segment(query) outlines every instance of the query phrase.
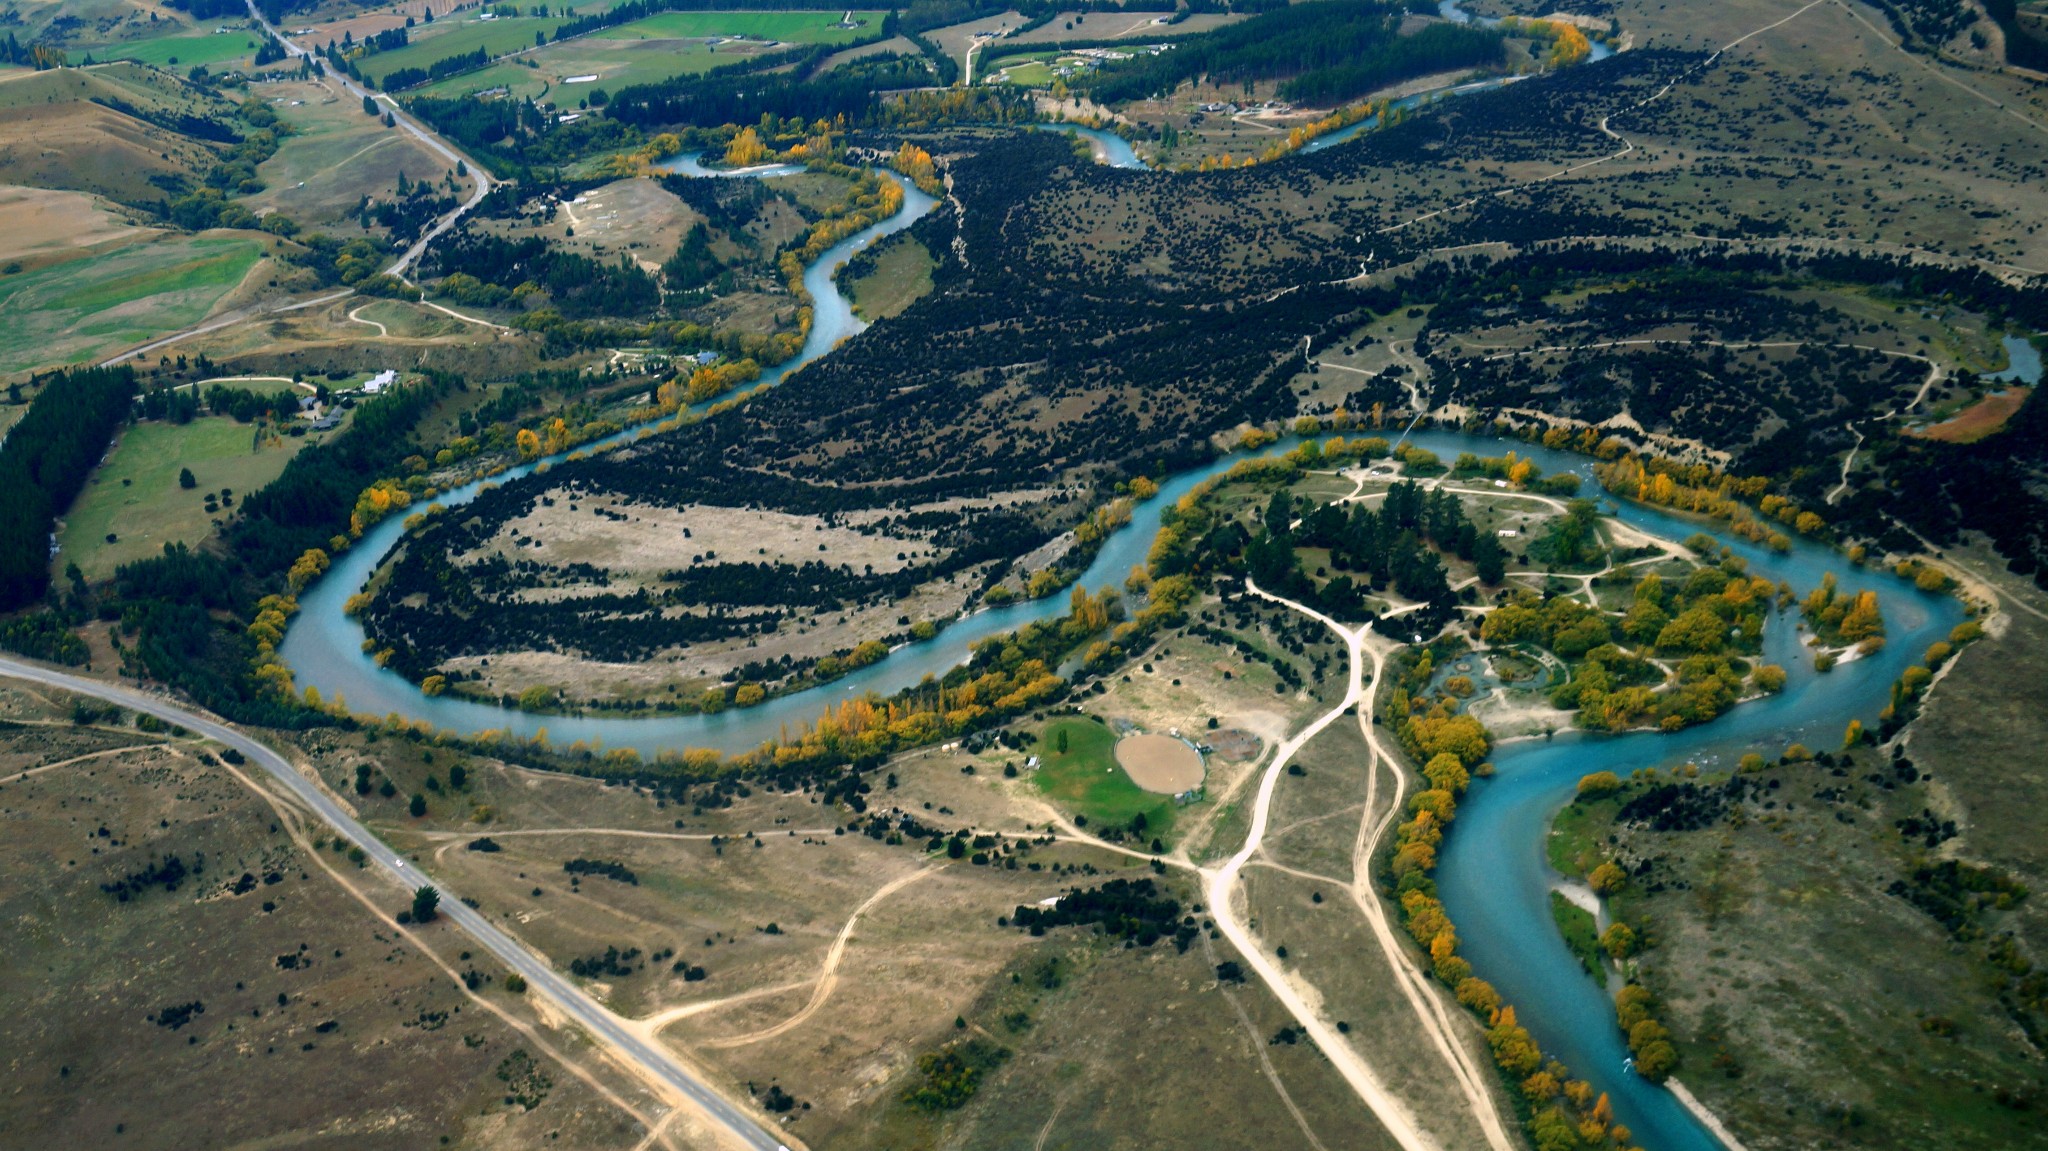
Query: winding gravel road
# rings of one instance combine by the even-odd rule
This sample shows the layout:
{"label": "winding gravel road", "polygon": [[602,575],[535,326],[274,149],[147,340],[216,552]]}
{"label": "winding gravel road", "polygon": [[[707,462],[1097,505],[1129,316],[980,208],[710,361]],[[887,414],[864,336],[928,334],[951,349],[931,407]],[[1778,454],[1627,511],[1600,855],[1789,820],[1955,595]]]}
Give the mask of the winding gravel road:
{"label": "winding gravel road", "polygon": [[741,1108],[695,1077],[664,1050],[637,1035],[619,1019],[514,939],[374,836],[280,754],[234,728],[189,710],[163,696],[69,674],[0,656],[0,676],[24,680],[103,700],[174,723],[233,749],[270,773],[304,806],[366,853],[370,862],[406,888],[432,883],[443,895],[441,914],[470,934],[486,950],[527,980],[531,990],[548,998],[617,1056],[641,1068],[650,1080],[683,1097],[716,1124],[730,1130],[741,1145],[760,1151],[789,1151],[782,1141]]}

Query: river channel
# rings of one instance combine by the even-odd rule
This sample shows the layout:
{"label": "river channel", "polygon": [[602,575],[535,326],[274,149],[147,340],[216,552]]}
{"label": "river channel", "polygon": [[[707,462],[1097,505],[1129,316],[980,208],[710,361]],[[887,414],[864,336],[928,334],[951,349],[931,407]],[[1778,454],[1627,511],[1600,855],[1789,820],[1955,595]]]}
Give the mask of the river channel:
{"label": "river channel", "polygon": [[[1819,674],[1801,645],[1796,610],[1772,615],[1765,630],[1765,657],[1790,673],[1782,694],[1738,706],[1712,723],[1678,733],[1607,736],[1571,733],[1504,744],[1495,753],[1496,776],[1474,783],[1447,838],[1436,875],[1442,898],[1478,975],[1494,983],[1543,1047],[1612,1098],[1616,1116],[1652,1151],[1716,1151],[1720,1143],[1668,1092],[1623,1070],[1627,1052],[1609,1000],[1564,946],[1549,915],[1548,892],[1555,879],[1542,850],[1549,821],[1583,774],[1683,763],[1725,769],[1747,750],[1774,756],[1795,740],[1819,749],[1834,748],[1850,718],[1874,727],[1891,682],[1965,615],[1953,599],[1928,595],[1888,573],[1858,567],[1828,549],[1800,540],[1781,554],[1658,509],[1603,499],[1603,508],[1628,526],[1677,541],[1704,529],[1749,562],[1751,572],[1807,592],[1831,571],[1846,591],[1877,590],[1889,629],[1884,651]],[[343,608],[400,540],[404,525],[396,516],[374,527],[305,593],[279,652],[301,688],[312,687],[358,714],[393,714],[465,736],[490,730],[530,738],[545,728],[551,741],[636,749],[644,756],[696,746],[739,752],[803,727],[838,699],[905,689],[963,662],[976,642],[1064,612],[1064,595],[981,611],[830,684],[717,715],[541,716],[447,695],[431,697],[363,652],[364,630]],[[912,224],[935,206],[933,199],[907,187],[901,211],[826,251],[803,275],[814,302],[814,322],[801,355],[762,378],[776,384],[862,328],[833,277],[860,248]],[[1172,477],[1106,542],[1079,582],[1089,588],[1116,584],[1147,555],[1166,507],[1243,457],[1229,456]],[[1513,449],[1549,473],[1576,471],[1594,493],[1589,460],[1516,441],[1424,430],[1408,439],[1447,458],[1464,451],[1496,456]],[[1121,138],[1084,129],[1126,167],[1138,164]],[[435,502],[453,507],[475,498],[483,480],[440,495]],[[531,474],[538,461],[487,481],[503,485]],[[787,169],[765,167],[750,174],[774,177]],[[1297,441],[1283,440],[1268,450],[1284,453]]]}

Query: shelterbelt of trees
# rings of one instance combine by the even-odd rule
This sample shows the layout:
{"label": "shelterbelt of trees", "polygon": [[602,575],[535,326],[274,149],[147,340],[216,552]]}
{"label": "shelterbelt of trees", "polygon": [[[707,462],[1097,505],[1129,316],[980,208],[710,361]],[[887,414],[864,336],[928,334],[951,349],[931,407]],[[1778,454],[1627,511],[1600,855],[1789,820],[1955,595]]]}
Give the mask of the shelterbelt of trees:
{"label": "shelterbelt of trees", "polygon": [[56,518],[68,507],[109,447],[114,432],[127,415],[135,389],[134,371],[126,366],[69,371],[46,378],[26,414],[8,433],[0,450],[0,479],[9,497],[0,503],[0,610],[13,610],[38,602],[49,587],[50,543]]}

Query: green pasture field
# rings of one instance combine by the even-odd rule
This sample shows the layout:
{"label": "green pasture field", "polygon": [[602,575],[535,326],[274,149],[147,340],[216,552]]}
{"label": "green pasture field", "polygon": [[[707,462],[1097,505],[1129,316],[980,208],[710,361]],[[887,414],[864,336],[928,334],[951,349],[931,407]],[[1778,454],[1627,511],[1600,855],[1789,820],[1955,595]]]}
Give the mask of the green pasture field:
{"label": "green pasture field", "polygon": [[394,193],[400,171],[413,180],[439,180],[451,169],[448,161],[428,150],[409,133],[384,127],[379,118],[363,115],[359,100],[335,100],[319,85],[294,83],[267,85],[262,90],[294,132],[258,170],[267,189],[244,201],[253,211],[276,210],[309,227],[356,233],[355,210],[364,195],[388,200]]}
{"label": "green pasture field", "polygon": [[9,320],[0,326],[0,374],[43,366],[74,362],[195,324],[241,282],[262,255],[262,245],[253,239],[236,236],[177,237],[133,246],[0,279],[0,310]]}
{"label": "green pasture field", "polygon": [[[410,90],[415,94],[447,98],[504,87],[511,98],[539,98],[544,92],[567,107],[600,87],[610,92],[632,84],[645,84],[704,71],[755,54],[712,50],[700,43],[671,40],[615,40],[591,36],[568,41]],[[573,85],[563,84],[570,76],[597,75],[597,81]]]}
{"label": "green pasture field", "polygon": [[[505,87],[515,99],[539,95],[573,76],[597,76],[589,87],[615,90],[629,84],[646,84],[708,70],[765,49],[767,40],[783,43],[844,43],[880,31],[886,12],[853,12],[861,27],[839,29],[845,8],[823,12],[667,12],[537,49],[532,46],[532,28],[548,20],[524,20],[526,34],[504,41],[507,47],[485,46],[493,55],[526,49],[518,62],[505,61],[417,88],[425,96],[455,96]],[[382,62],[426,49],[425,62],[475,48],[440,34],[374,59],[382,75],[406,63],[425,66],[412,58],[389,67]],[[748,37],[751,45],[708,45],[712,37]],[[555,90],[556,98],[570,98],[589,90],[580,84]]]}
{"label": "green pasture field", "polygon": [[[629,85],[650,83],[704,71],[765,50],[768,42],[838,44],[878,31],[885,12],[855,12],[854,17],[867,23],[852,29],[837,28],[845,10],[825,12],[669,12],[526,52],[516,60],[507,60],[415,89],[420,94],[446,98],[503,87],[514,98],[537,97],[547,91],[565,103],[600,87],[610,91]],[[704,41],[721,36],[748,36],[747,43],[711,46]],[[562,86],[570,76],[596,75],[598,79],[586,85]]]}
{"label": "green pasture field", "polygon": [[[1046,724],[1033,751],[1042,759],[1033,781],[1041,792],[1088,819],[1093,827],[1125,826],[1138,814],[1146,816],[1148,836],[1168,837],[1177,810],[1170,798],[1141,790],[1116,763],[1113,749],[1118,737],[1108,728],[1090,718],[1061,718]],[[1067,736],[1067,751],[1058,750],[1061,732]]]}
{"label": "green pasture field", "polygon": [[543,32],[551,39],[556,30],[571,19],[566,17],[505,17],[490,21],[467,19],[456,21],[444,19],[430,26],[420,25],[411,30],[411,42],[403,48],[369,57],[361,65],[362,72],[382,88],[384,77],[403,68],[426,68],[439,60],[472,52],[481,47],[493,58],[534,47],[535,32]]}
{"label": "green pasture field", "polygon": [[977,80],[982,83],[1004,83],[1037,88],[1049,87],[1057,78],[1053,69],[1061,63],[1081,64],[1085,58],[1058,51],[1014,51],[991,55],[992,50],[985,50],[977,64]]}
{"label": "green pasture field", "polygon": [[1599,943],[1597,923],[1594,916],[1559,892],[1554,891],[1549,894],[1552,916],[1568,948],[1580,961],[1584,970],[1602,987],[1606,987],[1607,975],[1604,951]]}
{"label": "green pasture field", "polygon": [[223,24],[213,23],[199,29],[181,30],[145,39],[124,42],[89,49],[94,57],[101,60],[130,60],[164,68],[188,68],[195,65],[212,65],[228,61],[253,57],[261,41],[259,34],[238,22],[228,23],[228,32],[214,32],[214,28]]}
{"label": "green pasture field", "polygon": [[907,239],[892,246],[876,260],[873,272],[850,286],[855,313],[868,322],[897,315],[914,302],[931,291],[934,263],[928,251],[917,241]]}
{"label": "green pasture field", "polygon": [[[204,495],[229,489],[237,500],[273,481],[309,438],[282,436],[224,417],[204,417],[182,426],[163,421],[140,422],[125,432],[108,460],[95,473],[64,520],[55,566],[76,562],[90,581],[110,577],[119,565],[159,554],[166,543],[198,544],[214,529],[204,507]],[[198,485],[189,491],[178,486],[181,468],[190,468]],[[259,382],[224,385],[255,390],[267,387]]]}
{"label": "green pasture field", "polygon": [[857,10],[852,14],[859,27],[838,28],[846,10],[828,11],[707,11],[662,13],[592,34],[593,38],[622,39],[696,38],[722,36],[737,36],[807,44],[842,44],[863,36],[877,34],[886,12]]}
{"label": "green pasture field", "polygon": [[1008,83],[1026,87],[1049,87],[1055,78],[1050,64],[1045,61],[1025,62],[990,75],[989,83]]}

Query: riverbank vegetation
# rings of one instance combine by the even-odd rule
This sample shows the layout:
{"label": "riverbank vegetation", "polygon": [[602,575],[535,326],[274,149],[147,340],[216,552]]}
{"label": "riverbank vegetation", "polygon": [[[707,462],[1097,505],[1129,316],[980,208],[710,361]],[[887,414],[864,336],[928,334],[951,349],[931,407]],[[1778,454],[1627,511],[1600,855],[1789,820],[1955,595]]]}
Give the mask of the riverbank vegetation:
{"label": "riverbank vegetation", "polygon": [[[2038,1058],[2044,1000],[2029,943],[2027,896],[2011,874],[1994,865],[1950,857],[1961,829],[1931,811],[1938,787],[1912,755],[1855,738],[1845,751],[1748,756],[1733,773],[1648,769],[1610,787],[1584,788],[1560,818],[1559,831],[1600,845],[1595,868],[1628,876],[1604,892],[1610,916],[1629,928],[1632,981],[1618,1002],[1618,1020],[1643,1064],[1637,1032],[1679,1054],[1695,1092],[1733,1123],[1778,1123],[1791,1139],[1849,1130],[1873,1145],[1904,1137],[1931,1113],[1955,1114],[1953,1136],[1961,1145],[1991,1147],[2021,1136],[2036,1088],[2022,1068]],[[1822,1011],[1794,1005],[1816,963],[1828,970],[1840,991]],[[1796,1011],[1808,1043],[1795,1049],[1769,1039],[1768,1019]],[[1890,1009],[1874,983],[1880,970],[1911,983],[1911,1011]],[[1904,1060],[1885,1070],[1859,1066],[1858,1045],[1882,1039]],[[1795,893],[1823,888],[1829,900],[1802,900]]]}

